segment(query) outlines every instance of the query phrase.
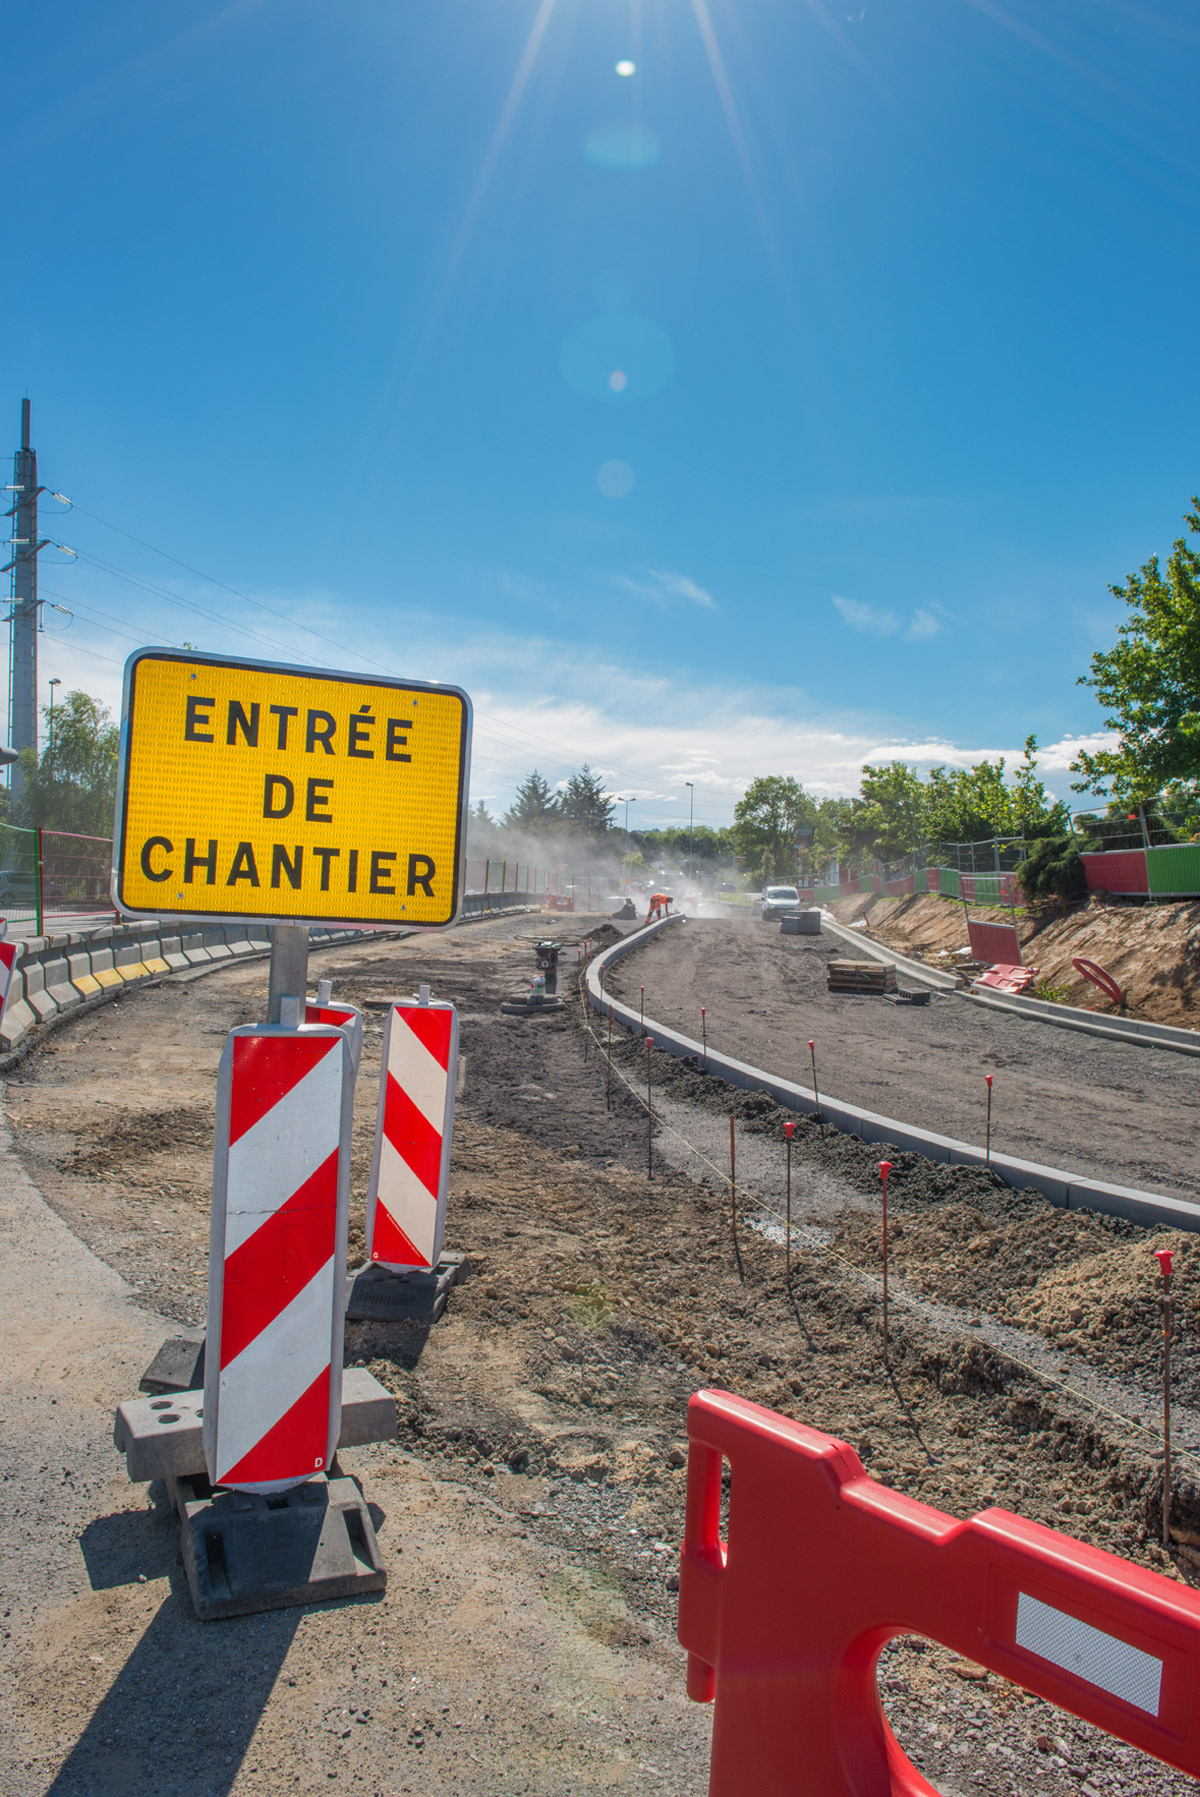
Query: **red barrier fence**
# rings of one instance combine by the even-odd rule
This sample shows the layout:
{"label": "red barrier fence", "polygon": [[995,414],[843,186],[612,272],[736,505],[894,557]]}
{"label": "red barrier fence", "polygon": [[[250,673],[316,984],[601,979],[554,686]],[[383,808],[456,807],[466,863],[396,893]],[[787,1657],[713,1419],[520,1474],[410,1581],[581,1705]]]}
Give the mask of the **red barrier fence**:
{"label": "red barrier fence", "polygon": [[[961,1522],[870,1480],[850,1446],[725,1392],[705,1391],[690,1400],[686,1528],[679,1593],[679,1639],[688,1652],[688,1692],[697,1701],[715,1701],[710,1797],[938,1797],[904,1754],[882,1714],[875,1664],[886,1641],[901,1634],[922,1634],[1192,1776],[1200,1776],[1200,1593],[998,1508]],[[732,1467],[728,1540],[720,1538],[723,1459]]]}
{"label": "red barrier fence", "polygon": [[1021,945],[1015,925],[994,923],[968,917],[967,923],[969,943],[972,955],[976,960],[990,965],[1001,964],[1011,966],[1022,966]]}

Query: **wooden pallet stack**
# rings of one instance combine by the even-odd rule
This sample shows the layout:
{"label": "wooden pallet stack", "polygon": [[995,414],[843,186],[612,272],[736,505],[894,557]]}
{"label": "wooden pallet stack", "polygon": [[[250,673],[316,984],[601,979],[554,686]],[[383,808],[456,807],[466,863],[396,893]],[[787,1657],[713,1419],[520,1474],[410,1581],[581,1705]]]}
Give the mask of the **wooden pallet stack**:
{"label": "wooden pallet stack", "polygon": [[897,992],[894,965],[876,961],[860,962],[837,959],[829,961],[827,968],[828,992],[880,996]]}

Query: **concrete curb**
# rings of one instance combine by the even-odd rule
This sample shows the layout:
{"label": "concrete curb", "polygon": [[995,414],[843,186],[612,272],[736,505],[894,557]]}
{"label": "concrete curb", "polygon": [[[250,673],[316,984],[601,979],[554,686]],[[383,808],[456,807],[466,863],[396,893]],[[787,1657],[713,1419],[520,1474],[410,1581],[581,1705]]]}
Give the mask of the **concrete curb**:
{"label": "concrete curb", "polygon": [[972,1003],[1005,1010],[1032,1020],[1097,1036],[1192,1055],[1200,1055],[1200,1032],[1174,1026],[1092,1012],[1080,1007],[1063,1005],[1022,995],[964,990],[954,976],[907,958],[885,946],[863,939],[865,933],[849,929],[823,912],[823,928],[860,947],[869,957],[894,964],[897,970],[941,990],[950,990]]}
{"label": "concrete curb", "polygon": [[[983,1149],[821,1095],[819,1105],[812,1090],[716,1052],[646,1016],[643,1027],[658,1047],[680,1059],[692,1059],[731,1085],[748,1090],[765,1090],[784,1108],[814,1116],[866,1142],[883,1143],[915,1152],[939,1164],[989,1165]],[[1200,1233],[1200,1206],[1162,1194],[1149,1193],[993,1152],[989,1168],[1013,1189],[1037,1189],[1057,1207],[1086,1209],[1128,1219],[1146,1228],[1161,1225]],[[590,963],[586,977],[589,1006],[606,1017],[610,1008],[614,1022],[641,1035],[639,1014],[604,992],[602,979],[609,965],[657,931],[683,919],[669,917],[615,943]]]}
{"label": "concrete curb", "polygon": [[[0,1040],[0,1051],[9,1056],[22,1049],[34,1032],[58,1019],[118,996],[129,985],[199,966],[270,954],[270,928],[261,924],[188,926],[169,921],[140,920],[126,924],[106,925],[94,931],[20,940]],[[311,930],[310,947],[317,949],[373,938],[394,939],[412,934],[407,928],[393,931]]]}
{"label": "concrete curb", "polygon": [[968,991],[959,995],[973,1003],[1016,1013],[1032,1020],[1113,1040],[1200,1057],[1200,1033],[1180,1027],[1089,1011],[1081,1007],[1061,1005],[1020,995],[988,992]]}

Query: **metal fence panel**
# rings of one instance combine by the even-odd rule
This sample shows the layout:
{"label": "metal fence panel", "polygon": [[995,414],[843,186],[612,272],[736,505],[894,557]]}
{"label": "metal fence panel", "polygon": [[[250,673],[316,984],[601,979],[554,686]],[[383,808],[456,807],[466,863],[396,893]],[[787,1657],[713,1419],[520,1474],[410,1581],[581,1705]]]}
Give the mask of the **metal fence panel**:
{"label": "metal fence panel", "polygon": [[37,896],[37,832],[6,824],[0,824],[0,914],[10,923],[36,921],[38,913]]}
{"label": "metal fence panel", "polygon": [[73,914],[113,913],[114,908],[110,893],[110,874],[112,862],[112,840],[43,829],[41,836],[42,882],[42,916]]}

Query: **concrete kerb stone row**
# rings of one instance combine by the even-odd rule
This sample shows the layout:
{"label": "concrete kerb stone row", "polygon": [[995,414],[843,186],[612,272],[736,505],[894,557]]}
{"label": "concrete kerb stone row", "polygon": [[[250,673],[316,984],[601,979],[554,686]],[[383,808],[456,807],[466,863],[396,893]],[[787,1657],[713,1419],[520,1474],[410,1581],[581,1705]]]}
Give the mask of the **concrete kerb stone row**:
{"label": "concrete kerb stone row", "polygon": [[964,990],[955,976],[912,960],[864,938],[864,933],[844,926],[824,912],[822,926],[874,959],[894,965],[898,971],[941,990],[953,990],[957,996],[974,1004],[1011,1011],[1028,1019],[1098,1036],[1200,1056],[1200,1032],[1176,1026],[1086,1010],[1021,994]]}
{"label": "concrete kerb stone row", "polygon": [[[270,927],[261,924],[188,927],[142,920],[125,926],[104,925],[93,931],[25,939],[20,943],[0,1041],[0,1051],[14,1052],[33,1030],[61,1016],[118,996],[127,985],[239,957],[266,955],[270,948]],[[356,940],[364,932],[348,930],[312,930],[310,942],[318,948]],[[382,934],[403,937],[411,932],[402,928]]]}
{"label": "concrete kerb stone row", "polygon": [[[823,1096],[818,1101],[812,1090],[724,1055],[646,1016],[643,1031],[654,1038],[655,1045],[676,1057],[707,1064],[708,1070],[734,1087],[768,1092],[782,1107],[820,1119],[866,1142],[886,1143],[943,1164],[988,1165],[1004,1183],[1016,1189],[1036,1189],[1059,1208],[1083,1208],[1124,1218],[1146,1227],[1164,1225],[1200,1233],[1200,1206],[1162,1194],[1146,1192],[993,1152],[989,1161],[984,1149]],[[604,992],[603,978],[608,966],[660,929],[685,920],[673,915],[630,935],[595,958],[588,967],[586,978],[589,1006],[606,1018],[610,1008],[614,1023],[640,1035],[644,1025],[639,1013]]]}

